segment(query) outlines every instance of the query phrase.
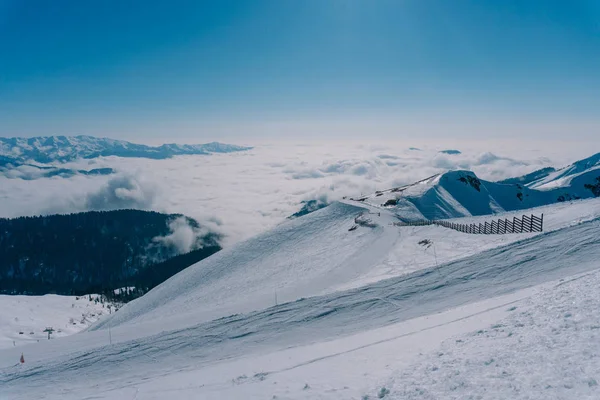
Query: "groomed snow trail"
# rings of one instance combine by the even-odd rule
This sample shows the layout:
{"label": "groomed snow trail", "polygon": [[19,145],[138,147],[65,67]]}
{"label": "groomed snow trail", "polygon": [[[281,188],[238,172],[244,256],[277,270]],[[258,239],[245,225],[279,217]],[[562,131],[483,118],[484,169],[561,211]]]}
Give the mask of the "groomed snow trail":
{"label": "groomed snow trail", "polygon": [[[20,353],[12,349],[0,352],[0,389],[11,399],[31,398],[42,392],[49,398],[82,398],[81,393],[88,393],[96,398],[133,398],[134,388],[149,380],[195,371],[195,385],[202,385],[201,370],[235,358],[248,358],[289,347],[324,341],[398,323],[422,316],[429,316],[451,308],[508,294],[535,285],[599,268],[600,254],[600,220],[596,220],[531,238],[458,261],[347,291],[304,299],[251,313],[226,317],[189,327],[118,343],[111,346],[99,345],[100,341],[106,342],[106,331],[88,332],[31,349],[29,362],[23,367],[13,366]],[[156,324],[161,324],[162,315],[156,315]]]}

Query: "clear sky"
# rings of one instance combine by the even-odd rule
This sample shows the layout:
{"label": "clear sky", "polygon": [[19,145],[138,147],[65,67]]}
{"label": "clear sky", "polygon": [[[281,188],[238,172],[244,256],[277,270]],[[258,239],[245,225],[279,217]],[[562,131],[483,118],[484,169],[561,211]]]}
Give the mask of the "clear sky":
{"label": "clear sky", "polygon": [[600,137],[600,0],[505,0],[384,0],[162,1],[0,0],[0,136],[20,136],[88,134],[141,140],[156,137],[181,137],[201,140],[270,137],[377,135],[409,138],[416,134],[428,137],[519,136],[569,135],[580,139]]}

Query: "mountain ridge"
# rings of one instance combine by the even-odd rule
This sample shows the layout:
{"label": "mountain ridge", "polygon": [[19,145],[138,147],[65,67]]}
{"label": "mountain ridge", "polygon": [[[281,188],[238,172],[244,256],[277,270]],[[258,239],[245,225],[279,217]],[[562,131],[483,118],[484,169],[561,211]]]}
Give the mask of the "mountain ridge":
{"label": "mountain ridge", "polygon": [[250,150],[252,147],[241,146],[214,142],[202,144],[164,144],[160,146],[151,146],[107,138],[100,138],[92,136],[79,135],[77,136],[46,136],[27,138],[14,137],[10,138],[0,138],[0,164],[5,165],[12,163],[19,164],[34,162],[45,164],[56,162],[63,163],[82,158],[89,159],[105,156],[130,157],[158,159],[164,159],[179,155],[206,155],[214,153],[226,153]]}
{"label": "mountain ridge", "polygon": [[573,200],[597,197],[600,195],[600,153],[575,162],[561,169],[547,168],[532,172],[526,175],[497,182],[487,181],[479,178],[474,172],[465,170],[454,170],[441,173],[411,184],[382,191],[357,199],[368,204],[393,210],[400,218],[408,221],[424,219],[441,219],[494,214],[506,211],[513,211]]}
{"label": "mountain ridge", "polygon": [[561,168],[548,167],[537,170],[522,176],[502,180],[497,183],[519,183],[528,187],[544,189],[542,188],[551,182],[555,182],[559,179],[576,175],[598,168],[600,168],[600,153],[597,153],[589,157],[573,162],[573,163]]}

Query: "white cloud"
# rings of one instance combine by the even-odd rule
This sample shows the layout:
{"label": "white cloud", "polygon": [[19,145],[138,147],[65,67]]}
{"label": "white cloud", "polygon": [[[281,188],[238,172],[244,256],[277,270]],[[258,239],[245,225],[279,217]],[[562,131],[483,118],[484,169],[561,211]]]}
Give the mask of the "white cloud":
{"label": "white cloud", "polygon": [[[113,167],[118,174],[109,176],[74,176],[70,178],[44,178],[30,181],[0,177],[0,217],[37,214],[74,212],[88,209],[139,208],[187,215],[196,219],[207,229],[226,235],[225,245],[247,238],[278,224],[301,207],[300,201],[318,199],[330,201],[409,183],[448,169],[472,169],[483,179],[495,180],[523,174],[548,165],[562,165],[593,154],[587,149],[567,147],[550,143],[524,143],[456,142],[449,143],[391,143],[382,145],[344,142],[297,145],[283,143],[257,146],[248,152],[202,156],[182,156],[166,160],[130,159],[111,157],[94,160],[82,160],[64,165],[65,168],[86,169],[104,167]],[[182,227],[171,239],[184,249],[189,246],[189,233]],[[447,148],[459,149],[463,154],[453,155],[441,154],[437,151]],[[418,147],[423,151],[410,151],[409,147]]]}
{"label": "white cloud", "polygon": [[89,210],[139,209],[146,210],[153,207],[157,193],[157,189],[153,183],[130,174],[125,174],[111,179],[97,191],[88,194],[84,204],[83,208]]}
{"label": "white cloud", "polygon": [[203,230],[194,228],[190,225],[185,217],[178,217],[171,221],[169,224],[170,233],[168,235],[154,238],[153,241],[161,243],[175,248],[179,254],[186,253],[201,247],[203,244],[198,242],[205,232]]}

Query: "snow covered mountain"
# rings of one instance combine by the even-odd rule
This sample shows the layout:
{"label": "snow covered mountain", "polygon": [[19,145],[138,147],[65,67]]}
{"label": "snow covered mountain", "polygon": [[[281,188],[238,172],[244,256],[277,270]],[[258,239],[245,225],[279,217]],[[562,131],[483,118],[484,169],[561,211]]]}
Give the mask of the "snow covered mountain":
{"label": "snow covered mountain", "polygon": [[510,178],[497,182],[504,184],[519,184],[527,186],[538,180],[542,179],[546,177],[551,173],[555,172],[557,170],[552,167],[547,167],[532,172],[528,174],[518,177]]}
{"label": "snow covered mountain", "polygon": [[582,160],[576,162],[568,166],[555,171],[550,172],[547,176],[532,182],[528,185],[529,187],[542,190],[549,190],[555,188],[572,186],[577,186],[594,180],[600,168],[600,153],[597,154]]}
{"label": "snow covered mountain", "polygon": [[66,162],[81,158],[89,159],[104,156],[133,157],[163,159],[178,155],[204,155],[212,153],[225,153],[249,150],[249,147],[218,143],[217,142],[193,145],[166,144],[155,147],[106,138],[101,138],[80,135],[72,137],[66,136],[59,136],[24,138],[19,137],[11,138],[0,138],[0,166],[12,163],[21,163],[34,162],[46,164],[56,162]]}
{"label": "snow covered mountain", "polygon": [[577,162],[560,170],[546,169],[534,172],[523,177],[497,182],[486,181],[479,178],[472,171],[451,171],[433,176],[412,184],[375,193],[357,200],[365,203],[394,210],[398,216],[404,220],[457,218],[461,217],[494,214],[506,211],[514,211],[576,199],[582,199],[600,196],[600,153],[588,158]]}
{"label": "snow covered mountain", "polygon": [[[542,190],[568,186],[572,180],[583,175],[589,174],[593,176],[593,171],[600,169],[600,152],[589,157],[578,161],[563,168],[557,169],[550,167],[541,169],[520,177],[507,179],[498,183],[519,183],[528,187]],[[580,180],[585,181],[585,179]]]}

